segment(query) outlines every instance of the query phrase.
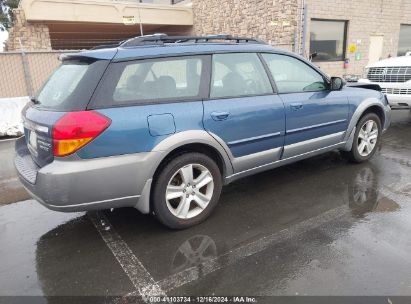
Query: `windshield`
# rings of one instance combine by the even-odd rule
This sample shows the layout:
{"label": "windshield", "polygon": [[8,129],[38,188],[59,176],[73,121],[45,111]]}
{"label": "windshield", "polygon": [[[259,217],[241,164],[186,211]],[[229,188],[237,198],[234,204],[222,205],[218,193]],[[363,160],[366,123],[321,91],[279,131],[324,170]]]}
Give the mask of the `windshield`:
{"label": "windshield", "polygon": [[47,108],[51,109],[68,111],[73,110],[81,110],[85,109],[97,84],[101,77],[107,64],[107,61],[99,61],[89,62],[78,60],[72,60],[64,62],[60,67],[59,66],[50,77],[39,91],[34,101],[39,107]]}

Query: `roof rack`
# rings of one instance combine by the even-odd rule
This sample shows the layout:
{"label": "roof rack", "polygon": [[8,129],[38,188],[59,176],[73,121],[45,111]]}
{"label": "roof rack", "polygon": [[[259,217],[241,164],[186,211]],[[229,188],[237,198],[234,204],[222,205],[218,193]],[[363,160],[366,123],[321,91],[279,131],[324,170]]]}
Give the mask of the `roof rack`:
{"label": "roof rack", "polygon": [[139,37],[132,38],[120,43],[120,46],[126,47],[158,44],[161,45],[167,43],[184,43],[188,42],[197,43],[207,43],[218,40],[228,41],[232,43],[246,43],[267,44],[259,39],[243,37],[237,37],[229,35],[219,35],[197,36],[169,36],[166,34],[152,34],[154,35],[137,36]]}
{"label": "roof rack", "polygon": [[108,48],[115,48],[121,45],[124,41],[123,41],[119,43],[106,44],[102,45],[98,45],[91,48],[91,50],[96,50]]}
{"label": "roof rack", "polygon": [[90,50],[97,50],[113,48],[119,47],[124,41],[122,41],[117,43],[103,44],[97,45],[91,48]]}

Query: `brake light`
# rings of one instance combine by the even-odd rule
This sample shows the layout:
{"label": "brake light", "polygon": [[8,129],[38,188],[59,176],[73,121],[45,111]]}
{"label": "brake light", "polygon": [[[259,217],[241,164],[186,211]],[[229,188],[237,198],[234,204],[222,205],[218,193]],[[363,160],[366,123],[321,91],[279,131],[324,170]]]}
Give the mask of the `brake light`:
{"label": "brake light", "polygon": [[83,111],[79,112],[71,112],[65,115],[57,121],[53,127],[52,135],[53,139],[53,151],[55,156],[66,156],[73,153],[94,139],[106,129],[111,123],[110,119],[94,111]]}

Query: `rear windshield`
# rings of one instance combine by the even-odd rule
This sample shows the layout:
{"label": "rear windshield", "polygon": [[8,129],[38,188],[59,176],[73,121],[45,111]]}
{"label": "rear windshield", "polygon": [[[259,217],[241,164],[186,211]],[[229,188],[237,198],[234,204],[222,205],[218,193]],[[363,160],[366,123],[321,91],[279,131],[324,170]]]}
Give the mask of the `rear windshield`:
{"label": "rear windshield", "polygon": [[102,60],[95,61],[77,60],[70,60],[62,63],[54,72],[39,91],[35,99],[35,101],[38,107],[54,110],[69,111],[85,109],[104,71],[108,64],[108,61]]}

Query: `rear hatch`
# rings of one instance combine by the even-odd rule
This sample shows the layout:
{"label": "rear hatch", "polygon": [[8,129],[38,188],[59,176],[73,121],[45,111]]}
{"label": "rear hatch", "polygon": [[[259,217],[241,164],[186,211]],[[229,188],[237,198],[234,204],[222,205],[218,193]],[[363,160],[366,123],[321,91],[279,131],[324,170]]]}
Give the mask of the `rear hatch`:
{"label": "rear hatch", "polygon": [[35,163],[40,167],[52,162],[54,158],[53,149],[53,127],[59,119],[69,112],[86,110],[89,101],[109,62],[106,58],[102,59],[85,56],[79,54],[66,57],[61,64],[45,83],[28,105],[22,112],[26,144]]}

